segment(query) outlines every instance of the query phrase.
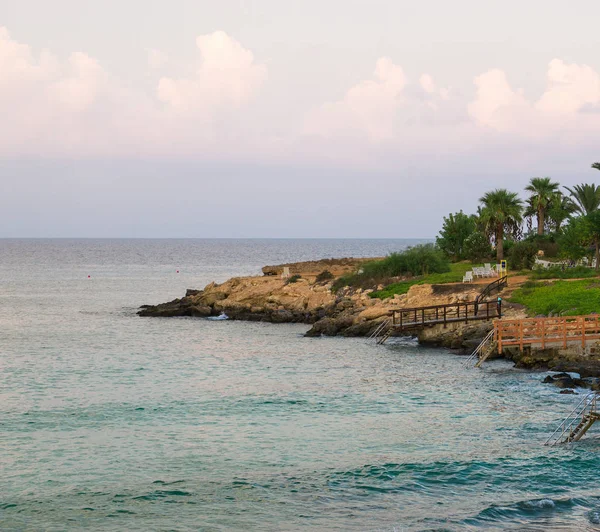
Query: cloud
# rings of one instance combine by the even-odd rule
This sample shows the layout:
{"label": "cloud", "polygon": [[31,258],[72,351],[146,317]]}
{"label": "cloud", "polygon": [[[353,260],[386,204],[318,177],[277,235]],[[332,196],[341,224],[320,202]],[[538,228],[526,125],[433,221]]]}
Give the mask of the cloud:
{"label": "cloud", "polygon": [[342,137],[366,137],[373,143],[390,143],[404,138],[409,129],[412,133],[416,127],[454,120],[443,102],[450,100],[449,90],[445,88],[438,89],[432,76],[428,74],[421,75],[417,84],[410,83],[401,66],[394,64],[390,58],[384,57],[377,60],[372,79],[362,81],[349,89],[341,100],[323,105],[309,114],[304,129],[305,134],[329,138]]}
{"label": "cloud", "polygon": [[600,103],[600,76],[588,65],[568,64],[559,59],[553,59],[548,65],[546,89],[536,101],[527,100],[522,89],[513,89],[507,79],[506,73],[497,68],[475,77],[476,99],[468,105],[468,111],[475,123],[481,126],[505,133],[510,133],[539,140],[557,134],[577,135],[594,130],[600,133],[600,125],[590,117],[586,115]]}
{"label": "cloud", "polygon": [[393,136],[395,110],[402,104],[402,92],[406,84],[406,77],[402,68],[394,64],[387,56],[377,60],[374,72],[374,79],[362,81],[348,90],[343,99],[337,102],[325,104],[309,116],[305,129],[306,133],[324,136],[344,135],[356,131],[364,133],[373,141],[387,140]]}
{"label": "cloud", "polygon": [[195,111],[206,112],[222,106],[231,106],[238,108],[250,100],[267,78],[267,67],[263,64],[256,63],[252,52],[242,47],[240,43],[221,30],[208,35],[200,36],[195,41],[200,54],[200,61],[196,68],[194,76],[185,78],[174,78],[164,77],[159,80],[157,91],[158,98],[165,103],[173,110],[179,112],[188,112]]}
{"label": "cloud", "polygon": [[159,50],[155,49],[150,49],[147,53],[147,62],[149,67],[153,69],[159,69],[168,63],[169,58],[167,54]]}
{"label": "cloud", "polygon": [[[7,29],[0,27],[0,115],[9,127],[0,128],[0,155],[46,155],[54,157],[116,156],[182,156],[198,158],[274,161],[330,161],[338,166],[359,163],[388,165],[421,160],[434,149],[436,158],[457,159],[495,149],[512,155],[512,160],[557,149],[588,150],[600,136],[600,75],[590,66],[554,59],[548,64],[545,91],[533,98],[511,84],[506,72],[495,68],[474,77],[475,97],[442,86],[427,72],[412,79],[388,56],[376,60],[372,74],[350,86],[330,102],[303,108],[288,104],[289,113],[277,113],[278,107],[272,102],[276,85],[264,91],[268,74],[267,66],[232,36],[220,31],[196,37],[196,59],[186,64],[155,49],[148,50],[148,68],[152,70],[168,68],[168,76],[152,71],[146,79],[156,76],[149,87],[133,87],[105,69],[98,60],[80,51],[61,58],[48,50],[36,51],[11,37]],[[283,102],[293,101],[294,93],[280,93]]]}
{"label": "cloud", "polygon": [[[58,156],[75,154],[79,156],[93,155],[171,154],[186,150],[190,153],[199,153],[198,146],[208,151],[215,148],[207,144],[217,137],[215,123],[220,127],[219,134],[228,134],[235,125],[237,112],[249,102],[259,89],[267,75],[266,65],[255,63],[253,54],[224,32],[217,32],[196,38],[201,60],[195,65],[195,75],[188,78],[162,78],[157,82],[156,95],[150,95],[140,89],[128,87],[102,67],[97,60],[81,52],[74,52],[64,61],[45,49],[35,55],[30,46],[12,39],[7,29],[0,26],[0,114],[10,127],[0,128],[0,154],[9,155],[33,154]],[[156,68],[164,66],[167,56],[153,49],[148,58],[150,64]]]}

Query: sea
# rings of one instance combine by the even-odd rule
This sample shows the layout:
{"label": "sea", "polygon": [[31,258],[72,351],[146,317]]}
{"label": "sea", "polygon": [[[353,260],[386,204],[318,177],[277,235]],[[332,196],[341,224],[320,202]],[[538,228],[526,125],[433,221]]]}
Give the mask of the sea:
{"label": "sea", "polygon": [[407,337],[377,347],[363,338],[304,338],[309,326],[184,318],[138,318],[137,307],[181,298],[186,290],[240,275],[260,275],[262,265],[321,258],[382,256],[417,242],[403,239],[393,240],[14,240],[0,240],[0,531],[251,531],[339,530],[343,531],[600,530],[600,443],[594,428],[579,443],[549,448],[542,443],[584,394],[565,395],[542,381],[546,373],[518,370],[505,360],[490,361],[481,369],[465,367],[464,357],[448,350],[421,346]]}

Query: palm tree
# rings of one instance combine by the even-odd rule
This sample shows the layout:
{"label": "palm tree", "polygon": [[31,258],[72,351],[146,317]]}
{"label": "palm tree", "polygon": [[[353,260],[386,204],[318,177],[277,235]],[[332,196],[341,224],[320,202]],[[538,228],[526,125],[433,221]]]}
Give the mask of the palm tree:
{"label": "palm tree", "polygon": [[543,235],[544,231],[544,221],[552,200],[559,189],[559,183],[551,181],[550,177],[535,177],[530,179],[530,184],[524,189],[532,194],[528,201],[531,208],[535,213],[537,217],[537,235]]}
{"label": "palm tree", "polygon": [[600,187],[593,184],[581,184],[573,187],[573,189],[566,187],[574,201],[575,211],[582,215],[587,215],[599,209],[600,205]]}
{"label": "palm tree", "polygon": [[596,162],[592,164],[591,167],[596,169],[599,170],[600,170],[600,162]]}
{"label": "palm tree", "polygon": [[503,241],[505,233],[512,234],[516,234],[521,225],[522,219],[523,206],[522,201],[518,198],[518,194],[510,192],[505,189],[497,189],[488,192],[478,200],[483,204],[480,213],[480,219],[484,224],[487,233],[493,236],[496,244],[497,261],[503,260]]}
{"label": "palm tree", "polygon": [[554,196],[550,202],[550,206],[547,212],[548,220],[553,224],[554,230],[558,233],[560,233],[562,224],[576,211],[576,206],[570,197],[566,196],[559,191],[554,194]]}

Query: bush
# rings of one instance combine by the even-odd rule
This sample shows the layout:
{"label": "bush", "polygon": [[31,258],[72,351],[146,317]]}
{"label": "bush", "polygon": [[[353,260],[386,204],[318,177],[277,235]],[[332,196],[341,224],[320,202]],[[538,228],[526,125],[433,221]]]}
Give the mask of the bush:
{"label": "bush", "polygon": [[535,263],[535,259],[537,254],[537,247],[533,242],[521,241],[513,244],[508,252],[509,267],[513,270],[527,269],[531,269]]}
{"label": "bush", "polygon": [[334,275],[328,270],[324,270],[316,276],[315,282],[319,284],[321,283],[325,283],[329,281],[334,278]]}
{"label": "bush", "polygon": [[489,240],[482,232],[475,232],[465,239],[464,244],[464,253],[466,258],[472,261],[480,261],[491,256],[492,250]]}
{"label": "bush", "polygon": [[296,274],[292,276],[286,281],[286,284],[296,283],[300,278],[301,280],[301,276],[297,274]]}
{"label": "bush", "polygon": [[451,214],[443,218],[443,226],[436,240],[436,243],[440,250],[446,254],[451,259],[457,261],[461,260],[465,258],[464,243],[467,238],[475,231],[476,227],[475,217],[467,215],[461,211],[457,213]]}
{"label": "bush", "polygon": [[411,247],[402,252],[391,254],[383,260],[364,263],[361,270],[354,274],[344,276],[337,279],[332,286],[334,292],[345,286],[368,288],[387,281],[393,277],[402,276],[412,276],[425,275],[431,273],[444,273],[450,271],[450,263],[443,253],[432,244],[427,244]]}
{"label": "bush", "polygon": [[528,236],[525,240],[534,244],[539,252],[541,249],[544,253],[544,257],[551,258],[558,257],[559,247],[555,239],[555,235],[546,235],[548,234],[541,235],[533,234]]}

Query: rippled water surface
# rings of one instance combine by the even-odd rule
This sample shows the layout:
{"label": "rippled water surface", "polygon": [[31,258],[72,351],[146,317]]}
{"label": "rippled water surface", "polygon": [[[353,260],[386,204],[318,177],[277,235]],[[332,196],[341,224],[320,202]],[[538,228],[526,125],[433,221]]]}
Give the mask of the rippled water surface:
{"label": "rippled water surface", "polygon": [[461,358],[445,350],[422,348],[405,339],[377,348],[360,339],[304,339],[305,326],[181,319],[138,318],[136,306],[179,298],[188,287],[200,288],[212,280],[222,281],[233,275],[258,273],[263,264],[324,257],[381,255],[405,246],[407,241],[314,240],[228,241],[212,240],[70,241],[0,240],[0,529],[5,530],[352,530],[600,530],[599,444],[592,433],[575,446],[549,449],[541,445],[575,400],[540,382],[543,375],[518,371],[503,361],[490,362],[483,370],[463,369]]}

